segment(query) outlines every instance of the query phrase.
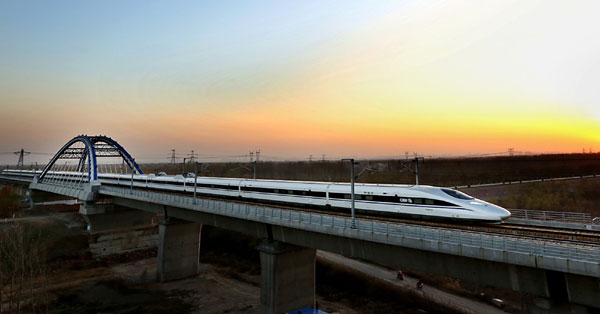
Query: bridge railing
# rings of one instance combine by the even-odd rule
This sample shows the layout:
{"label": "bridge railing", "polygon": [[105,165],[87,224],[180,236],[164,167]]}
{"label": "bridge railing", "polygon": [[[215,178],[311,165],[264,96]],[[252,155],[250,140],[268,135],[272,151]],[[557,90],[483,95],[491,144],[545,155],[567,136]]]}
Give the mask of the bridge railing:
{"label": "bridge railing", "polygon": [[592,216],[588,213],[563,212],[551,211],[525,210],[527,209],[510,209],[512,219],[538,220],[543,221],[553,221],[566,223],[585,224],[592,224]]}
{"label": "bridge railing", "polygon": [[450,244],[490,249],[506,252],[517,252],[532,255],[583,261],[596,263],[600,262],[600,246],[553,240],[547,240],[481,232],[433,227],[363,219],[356,219],[353,227],[351,218],[319,213],[311,213],[252,204],[199,198],[195,201],[192,197],[103,186],[100,193],[127,198],[133,198],[173,206],[179,206],[196,210],[262,222],[267,218],[282,225],[291,227],[309,229],[312,224],[321,228],[313,228],[320,231],[325,227],[347,229],[352,232],[363,232],[384,235],[386,239],[393,236],[407,239],[436,241],[440,244]]}

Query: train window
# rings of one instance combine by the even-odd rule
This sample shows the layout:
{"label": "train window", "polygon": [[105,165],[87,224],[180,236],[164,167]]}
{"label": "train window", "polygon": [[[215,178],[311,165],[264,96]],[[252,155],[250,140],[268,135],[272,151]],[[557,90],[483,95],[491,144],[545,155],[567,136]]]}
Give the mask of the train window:
{"label": "train window", "polygon": [[398,202],[398,198],[393,196],[385,196],[375,195],[373,198],[375,201],[391,203],[396,203]]}
{"label": "train window", "polygon": [[347,199],[351,199],[351,194],[344,194],[344,198]]}
{"label": "train window", "polygon": [[445,201],[438,200],[434,200],[434,205],[443,206],[459,206]]}
{"label": "train window", "polygon": [[445,193],[455,198],[466,200],[469,200],[474,199],[474,198],[464,193],[455,190],[442,188],[441,190]]}
{"label": "train window", "polygon": [[365,200],[372,201],[373,201],[373,196],[371,195],[365,195]]}
{"label": "train window", "polygon": [[434,201],[431,199],[425,199],[425,204],[428,205],[434,205]]}
{"label": "train window", "polygon": [[341,193],[329,193],[330,198],[337,198],[339,199],[344,198],[344,195]]}
{"label": "train window", "polygon": [[419,198],[413,198],[412,201],[415,204],[423,204],[423,199]]}
{"label": "train window", "polygon": [[321,197],[325,197],[327,193],[323,192],[309,191],[305,194],[309,196]]}

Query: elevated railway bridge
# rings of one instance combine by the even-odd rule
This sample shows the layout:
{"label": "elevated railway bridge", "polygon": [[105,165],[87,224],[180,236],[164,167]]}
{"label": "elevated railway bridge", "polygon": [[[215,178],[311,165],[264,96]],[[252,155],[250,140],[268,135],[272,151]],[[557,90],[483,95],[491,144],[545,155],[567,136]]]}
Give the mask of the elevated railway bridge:
{"label": "elevated railway bridge", "polygon": [[[600,310],[600,232],[596,226],[570,221],[562,222],[575,227],[567,229],[561,228],[561,221],[536,219],[537,223],[528,225],[527,214],[535,216],[534,212],[519,212],[514,224],[490,225],[459,225],[444,223],[428,223],[376,217],[358,216],[354,222],[348,215],[311,209],[278,206],[176,193],[158,188],[148,189],[132,180],[143,172],[130,154],[114,140],[105,136],[90,136],[80,135],[67,142],[41,171],[3,171],[0,177],[3,181],[28,184],[34,198],[36,193],[52,193],[82,200],[80,212],[86,219],[91,229],[122,227],[140,220],[150,221],[160,216],[157,279],[161,282],[197,275],[201,226],[205,224],[254,236],[263,240],[259,247],[261,262],[261,305],[264,313],[280,313],[315,304],[315,250],[323,250],[395,267],[452,277],[500,288],[514,290],[535,296],[535,302],[528,307],[531,312],[546,313],[592,313]],[[131,174],[131,185],[117,186],[103,185],[97,174],[105,172]]]}

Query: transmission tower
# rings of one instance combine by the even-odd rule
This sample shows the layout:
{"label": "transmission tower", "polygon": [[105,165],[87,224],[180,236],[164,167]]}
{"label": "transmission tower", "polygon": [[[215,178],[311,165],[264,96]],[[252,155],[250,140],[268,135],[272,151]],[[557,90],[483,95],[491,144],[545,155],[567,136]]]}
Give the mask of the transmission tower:
{"label": "transmission tower", "polygon": [[195,162],[195,158],[196,156],[194,150],[192,150],[190,155],[189,155],[190,157],[188,159],[190,163],[194,163]]}
{"label": "transmission tower", "polygon": [[260,153],[260,149],[256,151],[255,150],[256,161],[259,161]]}
{"label": "transmission tower", "polygon": [[254,158],[254,152],[250,151],[249,154],[251,164],[254,160],[253,156]]}
{"label": "transmission tower", "polygon": [[17,168],[23,168],[24,164],[24,155],[28,155],[32,153],[31,152],[27,152],[23,150],[25,149],[21,149],[20,151],[14,152],[13,153],[17,155],[19,155],[19,159],[17,164]]}
{"label": "transmission tower", "polygon": [[176,158],[175,149],[172,149],[171,152],[170,162],[171,164],[175,164],[176,162]]}

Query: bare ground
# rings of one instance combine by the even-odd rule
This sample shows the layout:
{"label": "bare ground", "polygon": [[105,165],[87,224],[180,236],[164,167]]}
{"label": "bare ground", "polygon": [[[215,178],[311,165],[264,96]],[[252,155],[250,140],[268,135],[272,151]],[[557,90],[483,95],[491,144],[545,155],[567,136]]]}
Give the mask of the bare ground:
{"label": "bare ground", "polygon": [[[201,263],[198,276],[186,279],[163,283],[155,283],[156,257],[138,256],[139,259],[124,263],[122,258],[115,258],[104,261],[99,261],[85,269],[75,270],[71,269],[57,270],[47,276],[47,290],[51,299],[50,313],[162,313],[166,312],[181,313],[260,313],[260,276],[249,272],[234,272],[231,268],[209,263]],[[363,313],[453,313],[450,310],[436,305],[427,300],[415,299],[411,293],[407,294],[379,280],[357,274],[352,270],[319,261],[317,265],[317,301],[321,309],[330,313],[354,314]]]}

